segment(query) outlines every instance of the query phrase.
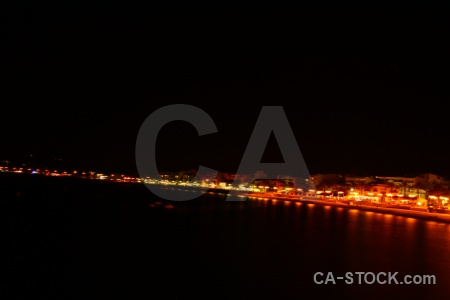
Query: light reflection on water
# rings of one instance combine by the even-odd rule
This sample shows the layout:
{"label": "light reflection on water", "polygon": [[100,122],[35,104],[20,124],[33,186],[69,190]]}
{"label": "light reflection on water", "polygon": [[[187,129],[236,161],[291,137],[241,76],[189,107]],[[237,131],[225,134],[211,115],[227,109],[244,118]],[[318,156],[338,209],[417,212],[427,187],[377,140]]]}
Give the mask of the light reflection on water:
{"label": "light reflection on water", "polygon": [[[450,225],[395,215],[307,203],[250,198],[245,201],[226,201],[223,195],[209,195],[196,202],[189,202],[182,203],[166,217],[175,222],[183,223],[190,230],[185,232],[199,249],[209,249],[201,259],[209,262],[202,267],[205,273],[238,284],[245,278],[246,286],[241,288],[249,291],[263,287],[269,288],[275,284],[278,290],[282,290],[289,295],[295,295],[295,290],[299,289],[319,295],[329,292],[332,288],[313,284],[312,277],[315,272],[331,272],[342,276],[347,272],[397,272],[401,275],[436,275],[438,284],[432,286],[366,285],[336,285],[333,291],[340,293],[338,299],[349,297],[363,297],[367,299],[384,299],[412,297],[424,298],[428,297],[437,298],[450,292],[447,278],[450,278],[450,259],[448,253],[450,249]],[[235,281],[224,275],[230,272],[237,277]],[[196,220],[194,225],[189,223],[192,218]]]}

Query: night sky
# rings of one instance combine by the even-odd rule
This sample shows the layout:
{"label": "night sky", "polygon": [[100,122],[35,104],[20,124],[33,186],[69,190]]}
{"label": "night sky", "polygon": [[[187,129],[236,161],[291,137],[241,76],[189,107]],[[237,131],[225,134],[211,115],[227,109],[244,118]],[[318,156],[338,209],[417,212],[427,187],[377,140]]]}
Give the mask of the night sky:
{"label": "night sky", "polygon": [[[429,172],[450,177],[449,138],[449,106],[450,28],[446,18],[431,15],[359,17],[330,15],[214,16],[155,15],[137,7],[76,5],[61,7],[51,6],[43,7],[33,3],[3,10],[1,29],[1,130],[0,158],[18,161],[30,157],[59,157],[79,168],[136,173],[134,150],[138,131],[145,118],[160,107],[179,103],[195,105],[209,114],[217,125],[218,133],[200,137],[189,123],[174,120],[163,128],[158,138],[157,158],[160,171],[195,169],[200,164],[210,168],[230,172],[236,171],[262,106],[269,105],[283,106],[310,173],[338,173],[368,175],[404,175]],[[275,142],[271,139],[264,157],[265,162],[278,162],[282,159]]]}

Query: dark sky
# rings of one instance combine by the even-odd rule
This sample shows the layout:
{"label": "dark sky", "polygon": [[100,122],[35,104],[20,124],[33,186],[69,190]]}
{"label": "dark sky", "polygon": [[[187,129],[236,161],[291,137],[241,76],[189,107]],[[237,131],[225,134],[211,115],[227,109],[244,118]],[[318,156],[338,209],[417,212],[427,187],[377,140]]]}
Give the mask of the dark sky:
{"label": "dark sky", "polygon": [[[137,7],[76,5],[61,7],[43,7],[36,3],[4,9],[1,26],[1,131],[0,159],[18,160],[33,154],[38,157],[60,157],[84,168],[123,172],[136,172],[134,150],[138,130],[145,118],[160,107],[179,103],[195,105],[207,112],[214,119],[219,132],[209,136],[198,137],[194,128],[186,122],[176,121],[164,127],[158,138],[157,158],[160,170],[197,168],[198,164],[225,171],[236,171],[262,106],[275,105],[284,107],[310,173],[352,173],[374,175],[400,175],[429,172],[450,177],[449,138],[449,25],[446,18],[430,15],[361,17],[319,14],[315,15],[215,16],[153,15]],[[279,162],[276,143],[269,143],[266,161]]]}

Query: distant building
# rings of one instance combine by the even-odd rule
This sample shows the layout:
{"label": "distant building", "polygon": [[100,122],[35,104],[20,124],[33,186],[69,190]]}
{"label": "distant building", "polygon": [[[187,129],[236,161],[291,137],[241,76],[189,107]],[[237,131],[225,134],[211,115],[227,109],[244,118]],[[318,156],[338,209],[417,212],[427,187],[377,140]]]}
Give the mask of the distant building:
{"label": "distant building", "polygon": [[429,173],[424,173],[426,174],[423,174],[414,178],[414,183],[415,185],[419,184],[426,185],[433,183],[445,184],[446,182],[443,178],[437,175]]}
{"label": "distant building", "polygon": [[346,177],[341,174],[327,173],[329,174],[316,174],[311,176],[311,178],[315,186],[319,188],[322,186],[343,185],[345,184],[345,178]]}
{"label": "distant building", "polygon": [[216,184],[221,184],[219,183],[226,184],[232,184],[236,176],[237,175],[233,173],[223,172],[218,172],[216,178]]}
{"label": "distant building", "polygon": [[345,176],[345,184],[349,186],[363,185],[372,183],[377,181],[376,177],[370,176],[362,176],[364,177],[356,176]]}
{"label": "distant building", "polygon": [[381,180],[388,182],[391,182],[396,185],[400,186],[406,184],[410,186],[414,186],[416,178],[417,177],[405,177],[387,176],[375,176],[376,179]]}

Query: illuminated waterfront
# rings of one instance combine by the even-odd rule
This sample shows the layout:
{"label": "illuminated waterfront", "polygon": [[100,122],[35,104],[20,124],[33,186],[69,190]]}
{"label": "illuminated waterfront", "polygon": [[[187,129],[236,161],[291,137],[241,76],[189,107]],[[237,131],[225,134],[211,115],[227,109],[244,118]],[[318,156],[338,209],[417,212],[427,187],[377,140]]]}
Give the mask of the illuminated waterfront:
{"label": "illuminated waterfront", "polygon": [[[262,198],[246,201],[226,201],[225,194],[207,193],[196,200],[172,203],[173,209],[166,209],[167,202],[154,196],[142,185],[115,184],[107,181],[89,181],[67,178],[3,175],[1,195],[2,217],[8,225],[3,232],[4,255],[2,261],[3,269],[9,273],[8,289],[20,296],[55,295],[63,299],[75,299],[79,296],[89,294],[94,297],[119,295],[156,297],[160,295],[173,299],[195,294],[203,298],[270,298],[297,299],[312,295],[319,297],[332,296],[337,299],[357,298],[376,299],[383,297],[389,299],[408,297],[414,299],[437,298],[450,292],[447,279],[450,275],[447,267],[450,262],[446,253],[450,247],[450,225],[436,222],[327,205]],[[436,285],[347,285],[342,282],[335,285],[316,285],[313,281],[313,274],[320,271],[341,274],[348,272],[398,272],[403,275],[436,275]]]}
{"label": "illuminated waterfront", "polygon": [[[239,185],[238,186],[229,184],[220,185],[214,177],[200,181],[187,181],[170,179],[165,179],[167,175],[161,175],[161,178],[156,179],[135,177],[129,175],[119,174],[104,174],[99,172],[89,171],[79,172],[75,170],[69,172],[63,171],[45,169],[8,166],[0,166],[0,172],[16,174],[20,176],[47,176],[61,178],[69,178],[86,179],[110,182],[115,183],[123,183],[144,184],[155,187],[159,189],[184,192],[197,191],[224,194],[235,194],[242,198],[237,200],[244,201],[243,197],[250,199],[279,199],[287,201],[294,201],[307,202],[316,204],[329,205],[397,215],[441,222],[450,222],[450,212],[446,206],[445,209],[428,209],[425,203],[428,201],[424,199],[417,201],[408,200],[405,204],[402,200],[395,200],[380,202],[381,198],[360,196],[355,196],[356,192],[352,188],[346,196],[339,196],[341,192],[337,192],[336,196],[332,196],[331,191],[317,191],[314,189],[299,189],[287,188],[278,190],[275,188],[268,192],[269,186],[259,186],[251,184]],[[441,196],[439,198],[448,201],[448,197]],[[438,198],[435,196],[429,195],[430,200]],[[294,193],[287,193],[294,189]],[[371,201],[370,197],[376,199]],[[392,194],[388,194],[392,198]]]}

